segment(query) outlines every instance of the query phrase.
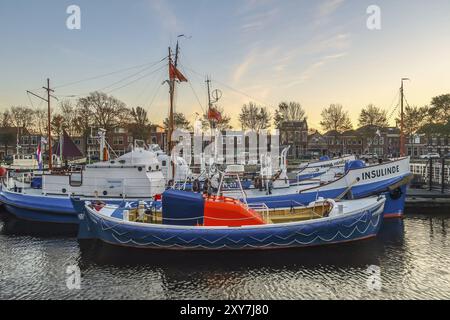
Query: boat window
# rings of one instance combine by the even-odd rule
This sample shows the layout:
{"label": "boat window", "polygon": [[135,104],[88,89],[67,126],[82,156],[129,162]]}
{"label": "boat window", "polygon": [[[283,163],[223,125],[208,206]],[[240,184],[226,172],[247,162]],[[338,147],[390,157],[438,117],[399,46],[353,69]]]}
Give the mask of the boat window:
{"label": "boat window", "polygon": [[70,174],[69,178],[69,182],[70,186],[75,187],[79,187],[82,185],[83,179],[82,172],[74,172]]}

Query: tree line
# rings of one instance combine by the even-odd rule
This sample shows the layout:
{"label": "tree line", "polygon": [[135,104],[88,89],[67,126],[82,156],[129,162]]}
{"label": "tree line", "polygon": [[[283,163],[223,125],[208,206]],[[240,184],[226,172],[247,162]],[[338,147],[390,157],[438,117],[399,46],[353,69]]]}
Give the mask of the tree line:
{"label": "tree line", "polygon": [[[77,135],[88,137],[92,128],[103,128],[108,132],[113,132],[115,128],[121,127],[128,128],[135,139],[148,139],[152,125],[148,117],[147,111],[140,107],[132,108],[127,107],[125,103],[114,97],[101,92],[92,92],[88,96],[80,98],[74,102],[66,100],[60,102],[58,107],[51,113],[51,122],[52,132],[58,136],[64,129],[71,136]],[[432,98],[430,105],[419,107],[406,105],[404,120],[406,134],[423,133],[450,135],[450,93]],[[243,105],[239,114],[238,119],[242,130],[253,130],[258,131],[267,129],[273,126],[279,129],[284,121],[303,121],[307,119],[305,110],[299,102],[280,102],[273,115],[266,106],[262,106],[252,101]],[[35,109],[24,106],[13,106],[3,112],[0,125],[4,127],[15,127],[24,128],[36,134],[45,135],[47,131],[47,109]],[[341,104],[335,103],[324,108],[321,113],[320,127],[325,132],[332,131],[339,133],[354,129],[348,112]],[[389,120],[387,111],[372,104],[362,107],[358,120],[358,127],[389,127]],[[223,130],[232,129],[231,117],[225,113],[224,108],[216,106],[217,111],[222,114],[220,121],[214,121],[214,127]],[[182,113],[174,113],[174,125],[180,129],[192,130],[192,125],[186,116]],[[205,113],[201,119],[203,129],[208,129],[211,123]],[[166,118],[163,122],[163,126],[167,129],[170,121]],[[396,122],[400,121],[398,116]]]}

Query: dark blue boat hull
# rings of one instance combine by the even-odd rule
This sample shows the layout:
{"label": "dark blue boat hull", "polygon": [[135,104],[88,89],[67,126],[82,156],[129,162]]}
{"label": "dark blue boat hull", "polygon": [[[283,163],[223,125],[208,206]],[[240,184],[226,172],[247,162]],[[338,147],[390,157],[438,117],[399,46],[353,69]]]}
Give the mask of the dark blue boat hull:
{"label": "dark blue boat hull", "polygon": [[89,240],[96,239],[113,245],[147,249],[188,250],[242,250],[275,249],[327,245],[368,239],[377,235],[383,220],[382,210],[383,202],[379,201],[376,207],[353,215],[336,218],[322,219],[305,223],[294,223],[278,225],[266,225],[262,227],[221,228],[175,227],[156,225],[131,224],[90,212],[85,208],[85,214],[80,215],[80,222],[78,240]]}

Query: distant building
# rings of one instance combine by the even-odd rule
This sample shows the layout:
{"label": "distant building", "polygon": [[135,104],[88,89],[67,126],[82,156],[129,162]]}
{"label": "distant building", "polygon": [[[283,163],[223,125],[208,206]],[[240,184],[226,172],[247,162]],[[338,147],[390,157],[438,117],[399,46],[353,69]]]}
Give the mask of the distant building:
{"label": "distant building", "polygon": [[0,159],[4,159],[8,155],[10,156],[16,154],[18,150],[22,154],[34,154],[36,151],[39,143],[41,139],[41,135],[35,134],[30,133],[26,128],[10,127],[0,127]]}
{"label": "distant building", "polygon": [[351,130],[340,133],[336,131],[330,131],[322,135],[318,131],[308,137],[308,152],[317,156],[322,155],[327,155],[335,157],[349,154],[359,155],[371,153],[376,154],[380,157],[398,157],[400,146],[400,133],[398,128],[388,128],[370,127],[366,126],[355,130]]}
{"label": "distant building", "polygon": [[328,154],[328,146],[326,137],[325,137],[316,130],[315,132],[309,135],[308,136],[308,143],[307,154],[311,156],[318,157],[323,156]]}
{"label": "distant building", "polygon": [[288,158],[292,158],[297,159],[306,154],[308,149],[308,125],[306,119],[300,121],[286,121],[281,123],[279,130],[280,138],[280,142],[281,148],[290,145],[291,147],[289,151]]}
{"label": "distant building", "polygon": [[146,142],[150,144],[155,144],[159,145],[162,150],[166,150],[167,138],[167,134],[164,127],[163,127],[159,125],[151,125],[150,128],[150,134],[149,141]]}
{"label": "distant building", "polygon": [[429,153],[437,153],[441,155],[447,155],[450,151],[450,137],[442,135],[436,134],[431,135],[421,134],[416,134],[406,138],[406,144],[407,154],[412,157],[416,158]]}

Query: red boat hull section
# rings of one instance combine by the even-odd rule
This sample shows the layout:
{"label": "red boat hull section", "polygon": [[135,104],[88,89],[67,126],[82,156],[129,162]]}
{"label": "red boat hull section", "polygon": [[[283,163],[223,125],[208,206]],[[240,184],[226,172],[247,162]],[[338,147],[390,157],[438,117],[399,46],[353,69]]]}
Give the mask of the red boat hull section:
{"label": "red boat hull section", "polygon": [[228,198],[205,198],[204,213],[204,226],[220,226],[237,227],[255,225],[263,225],[265,222],[258,213],[246,207],[239,201]]}

